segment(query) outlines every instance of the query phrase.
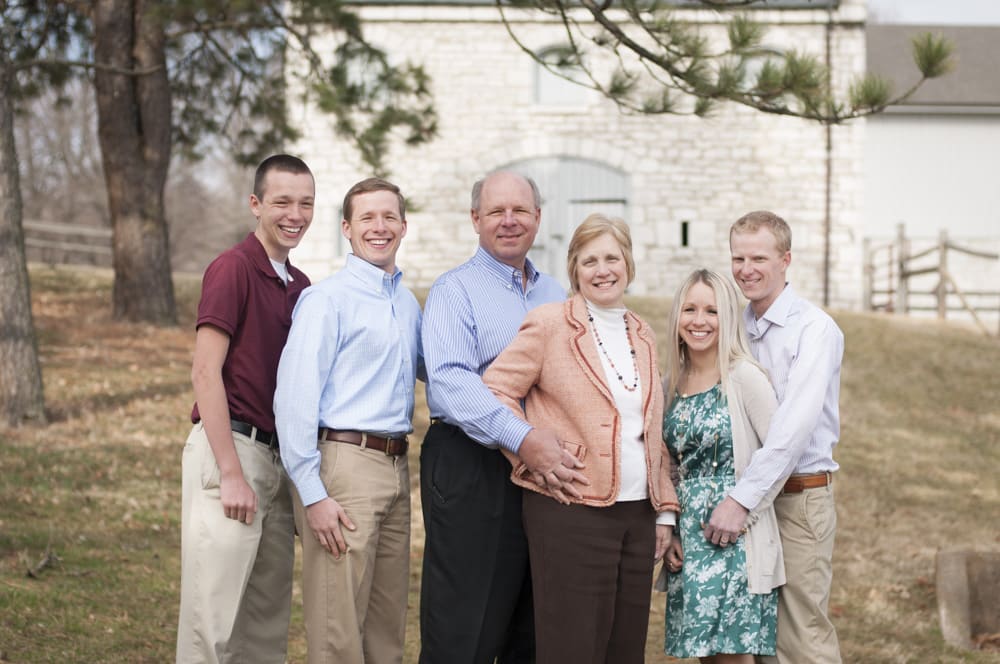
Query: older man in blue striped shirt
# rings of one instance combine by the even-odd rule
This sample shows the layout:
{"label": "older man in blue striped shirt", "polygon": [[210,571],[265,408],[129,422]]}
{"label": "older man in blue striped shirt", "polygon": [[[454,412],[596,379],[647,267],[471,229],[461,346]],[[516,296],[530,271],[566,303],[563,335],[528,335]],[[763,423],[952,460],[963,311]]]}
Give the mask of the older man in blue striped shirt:
{"label": "older man in blue striped shirt", "polygon": [[274,406],[283,462],[293,482],[296,524],[303,546],[303,594],[309,664],[350,662],[374,664],[397,664],[402,661],[409,574],[410,504],[406,437],[412,430],[415,378],[423,374],[419,339],[421,316],[419,303],[400,282],[402,274],[395,265],[396,252],[406,232],[405,202],[397,186],[374,177],[354,185],[344,199],[342,231],[353,247],[343,270],[303,292],[294,311],[291,329],[280,361]]}
{"label": "older man in blue striped shirt", "polygon": [[537,478],[557,490],[579,495],[574,483],[586,480],[575,469],[579,463],[562,451],[553,433],[531,428],[496,400],[480,379],[485,370],[514,337],[527,311],[541,304],[565,300],[565,291],[552,277],[539,273],[527,257],[540,224],[540,195],[533,181],[516,173],[500,171],[477,182],[472,189],[471,217],[480,245],[472,259],[441,276],[432,287],[426,303],[422,340],[428,373],[427,397],[432,423],[421,449],[421,494],[426,535],[421,594],[421,664],[484,664],[534,661],[534,630],[527,546],[521,524],[521,492],[508,479],[512,467],[497,448],[502,447],[518,454]]}

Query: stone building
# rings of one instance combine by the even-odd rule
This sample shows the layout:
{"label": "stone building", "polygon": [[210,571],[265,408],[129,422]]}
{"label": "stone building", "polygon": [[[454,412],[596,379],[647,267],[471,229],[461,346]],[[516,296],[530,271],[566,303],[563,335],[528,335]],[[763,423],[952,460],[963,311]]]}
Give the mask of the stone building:
{"label": "stone building", "polygon": [[[592,211],[606,211],[631,223],[638,277],[629,292],[640,295],[671,295],[685,274],[702,265],[728,271],[728,228],[743,212],[768,208],[787,218],[794,230],[791,280],[801,294],[834,307],[855,308],[861,303],[861,238],[864,120],[829,129],[817,124],[722,103],[710,119],[672,115],[646,116],[624,113],[607,98],[549,75],[511,40],[492,1],[466,2],[378,2],[359,5],[367,37],[387,50],[393,60],[422,63],[431,77],[440,121],[439,138],[416,148],[395,145],[388,161],[394,179],[414,205],[398,261],[411,287],[428,287],[437,275],[470,257],[478,243],[469,220],[469,192],[474,179],[500,167],[517,169],[536,177],[545,198],[541,228],[532,259],[564,281],[565,247],[573,228]],[[765,45],[809,52],[831,63],[835,85],[841,87],[865,66],[865,0],[840,0],[828,12],[821,0],[771,0],[751,14],[768,28]],[[339,268],[348,246],[339,231],[340,199],[351,184],[369,174],[357,155],[334,135],[324,115],[297,108],[304,138],[296,148],[315,170],[319,197],[313,228],[294,258],[315,280]],[[534,15],[517,23],[518,34],[539,53],[561,41],[563,33],[556,24]],[[724,35],[725,16],[703,9],[677,9],[712,35]]]}

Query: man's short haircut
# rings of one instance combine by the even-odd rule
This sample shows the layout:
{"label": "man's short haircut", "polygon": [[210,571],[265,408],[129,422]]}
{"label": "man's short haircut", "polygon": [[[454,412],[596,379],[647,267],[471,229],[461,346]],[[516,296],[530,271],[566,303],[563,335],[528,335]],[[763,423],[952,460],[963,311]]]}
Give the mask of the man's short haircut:
{"label": "man's short haircut", "polygon": [[764,210],[758,210],[746,214],[740,218],[730,227],[730,241],[735,233],[755,232],[761,228],[768,228],[776,239],[777,250],[782,254],[791,250],[792,233],[788,224],[780,217],[772,212]]}
{"label": "man's short haircut", "polygon": [[635,264],[632,251],[632,241],[629,227],[622,219],[612,218],[600,213],[592,213],[575,230],[569,244],[567,258],[567,271],[571,288],[574,293],[579,292],[579,283],[576,275],[581,249],[591,241],[605,234],[609,235],[618,243],[623,255],[627,272],[627,281],[630,285],[635,276]]}
{"label": "man's short haircut", "polygon": [[264,159],[257,168],[254,179],[253,194],[259,200],[263,200],[264,194],[264,184],[268,173],[272,171],[285,172],[295,174],[308,174],[312,177],[312,172],[304,161],[297,157],[286,154],[275,154]]}
{"label": "man's short haircut", "polygon": [[500,173],[510,173],[525,180],[531,189],[535,208],[537,210],[541,209],[542,201],[541,194],[536,182],[530,177],[514,171],[499,170],[490,172],[485,176],[474,183],[471,195],[471,209],[478,211],[481,203],[481,193],[485,182],[491,177]]}
{"label": "man's short haircut", "polygon": [[387,191],[396,195],[399,207],[400,218],[405,220],[406,216],[405,212],[406,204],[405,199],[398,186],[384,179],[376,177],[372,177],[361,181],[352,186],[345,195],[342,205],[343,215],[343,219],[347,221],[351,221],[353,210],[353,198],[358,195],[380,191]]}

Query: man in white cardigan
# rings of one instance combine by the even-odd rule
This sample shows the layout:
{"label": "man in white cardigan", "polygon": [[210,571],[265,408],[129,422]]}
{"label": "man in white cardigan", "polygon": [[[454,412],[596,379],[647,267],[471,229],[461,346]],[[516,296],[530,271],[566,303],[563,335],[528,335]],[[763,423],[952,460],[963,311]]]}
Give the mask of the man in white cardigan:
{"label": "man in white cardigan", "polygon": [[769,373],[779,401],[767,438],[728,497],[714,511],[705,532],[709,540],[736,539],[749,511],[779,485],[784,485],[774,503],[783,547],[787,580],[780,593],[776,659],[779,664],[839,664],[841,660],[836,632],[828,616],[836,517],[831,475],[839,468],[831,453],[839,438],[839,386],[844,343],[842,332],[829,315],[797,295],[784,278],[791,259],[791,231],[785,221],[769,211],[755,211],[735,221],[730,232],[733,277],[749,303],[743,315],[753,354]]}

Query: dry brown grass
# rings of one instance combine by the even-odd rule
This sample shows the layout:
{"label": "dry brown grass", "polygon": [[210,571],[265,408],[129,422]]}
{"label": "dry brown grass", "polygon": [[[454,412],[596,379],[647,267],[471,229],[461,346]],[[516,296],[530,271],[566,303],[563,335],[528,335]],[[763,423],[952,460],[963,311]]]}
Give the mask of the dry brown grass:
{"label": "dry brown grass", "polygon": [[[192,397],[188,379],[197,281],[178,282],[183,327],[169,330],[110,322],[108,273],[34,268],[31,282],[51,425],[0,430],[0,662],[164,662],[172,659],[178,593],[180,456]],[[839,523],[832,608],[847,663],[998,662],[998,653],[962,653],[943,644],[936,620],[933,557],[941,546],[1000,546],[1000,343],[952,326],[845,313],[836,316],[848,339],[842,393],[843,436],[836,455],[843,468],[837,479]],[[420,558],[423,546],[418,490],[418,445],[411,453],[414,500],[411,600],[406,662],[416,661]],[[648,662],[670,662],[661,652],[663,600],[658,594],[652,601]],[[630,304],[661,330],[667,303],[651,298],[633,299]],[[289,662],[305,661],[299,594],[292,624]],[[48,547],[60,557],[57,563],[29,579],[24,572],[43,558]],[[414,438],[420,441],[428,423],[420,388]]]}

